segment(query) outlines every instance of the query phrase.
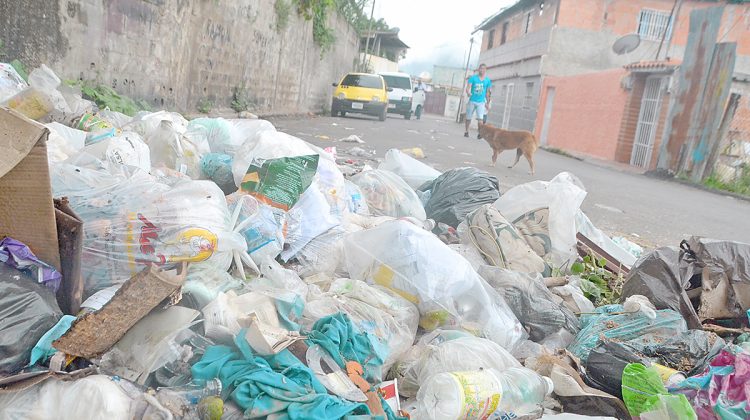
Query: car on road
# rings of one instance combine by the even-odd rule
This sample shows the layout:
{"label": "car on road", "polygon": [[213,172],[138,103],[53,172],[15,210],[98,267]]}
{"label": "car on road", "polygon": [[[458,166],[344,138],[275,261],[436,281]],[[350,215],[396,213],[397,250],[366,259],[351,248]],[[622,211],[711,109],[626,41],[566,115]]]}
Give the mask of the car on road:
{"label": "car on road", "polygon": [[379,74],[384,78],[386,85],[390,89],[388,92],[388,113],[393,113],[401,115],[408,120],[411,118],[412,114],[413,85],[410,75],[406,73],[394,72],[383,72]]}
{"label": "car on road", "polygon": [[332,83],[335,88],[333,95],[331,107],[331,116],[345,116],[347,112],[364,114],[376,116],[382,121],[386,120],[388,101],[388,91],[392,88],[388,88],[382,76],[376,74],[360,73],[348,73],[343,77],[339,83]]}

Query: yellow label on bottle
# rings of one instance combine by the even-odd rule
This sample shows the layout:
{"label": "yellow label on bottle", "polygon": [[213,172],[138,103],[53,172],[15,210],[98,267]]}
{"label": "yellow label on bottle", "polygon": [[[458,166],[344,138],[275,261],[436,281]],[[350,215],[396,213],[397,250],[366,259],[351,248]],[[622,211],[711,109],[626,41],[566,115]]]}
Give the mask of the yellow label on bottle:
{"label": "yellow label on bottle", "polygon": [[497,410],[502,396],[498,386],[497,381],[492,373],[485,371],[467,371],[463,372],[451,372],[452,377],[459,383],[463,396],[463,404],[460,419],[476,419],[485,420]]}

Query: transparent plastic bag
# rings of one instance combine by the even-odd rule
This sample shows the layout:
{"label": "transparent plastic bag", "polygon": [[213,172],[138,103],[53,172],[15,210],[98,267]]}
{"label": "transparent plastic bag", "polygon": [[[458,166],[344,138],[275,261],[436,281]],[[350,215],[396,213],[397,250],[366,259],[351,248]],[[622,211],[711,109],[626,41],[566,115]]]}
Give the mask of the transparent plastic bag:
{"label": "transparent plastic bag", "polygon": [[493,341],[510,350],[526,333],[502,297],[488,285],[472,268],[471,264],[429,232],[405,221],[396,220],[384,223],[374,228],[347,235],[344,246],[345,260],[351,278],[360,279],[389,288],[416,305],[420,313],[420,326],[428,331],[438,328],[451,329],[462,329]]}
{"label": "transparent plastic bag", "polygon": [[237,151],[234,159],[232,168],[234,177],[235,185],[240,187],[250,165],[259,163],[263,161],[268,160],[289,157],[294,157],[312,155],[318,154],[309,144],[300,139],[285,133],[269,130],[263,130],[253,137],[247,139]]}
{"label": "transparent plastic bag", "polygon": [[299,201],[287,212],[287,231],[284,249],[281,253],[282,260],[287,261],[296,256],[310,241],[340,224],[342,219],[333,214],[329,202],[324,194],[313,183],[300,197]]}
{"label": "transparent plastic bag", "polygon": [[233,180],[233,176],[231,171],[232,159],[230,155],[218,153],[208,153],[203,155],[200,162],[202,178],[209,179],[218,185],[226,195],[238,191]]}
{"label": "transparent plastic bag", "polygon": [[343,250],[344,236],[347,232],[344,228],[337,226],[313,239],[304,246],[296,255],[296,259],[300,263],[301,267],[298,271],[301,277],[305,277],[320,273],[331,276],[340,275],[345,275],[345,271],[343,268]]}
{"label": "transparent plastic bag", "polygon": [[51,162],[56,162],[63,161],[80,152],[84,147],[85,143],[86,133],[80,130],[75,129],[56,122],[53,122],[45,125],[50,131],[47,143],[47,149],[48,157]]}
{"label": "transparent plastic bag", "polygon": [[156,129],[151,132],[149,136],[145,138],[149,146],[151,153],[151,159],[154,166],[164,165],[168,168],[176,170],[194,179],[198,179],[201,175],[200,160],[204,154],[210,153],[210,149],[205,139],[197,138],[189,138],[178,128],[175,125],[172,121],[164,119],[160,121]]}
{"label": "transparent plastic bag", "polygon": [[419,316],[417,308],[412,304],[388,289],[378,286],[371,286],[361,281],[341,278],[334,281],[327,292],[308,300],[304,308],[305,327],[309,328],[320,318],[340,312],[346,313],[356,327],[362,331],[373,335],[381,340],[389,349],[387,357],[382,366],[384,374],[397,359],[412,346],[416,335]]}
{"label": "transparent plastic bag", "polygon": [[226,154],[234,156],[245,141],[251,140],[262,131],[276,131],[274,126],[269,122],[265,120],[209,118],[198,118],[190,121],[188,125],[186,135],[191,138],[204,137],[209,145],[211,152]]}
{"label": "transparent plastic bag", "polygon": [[126,420],[133,418],[131,411],[131,398],[116,384],[114,379],[104,375],[92,375],[77,380],[69,381],[64,381],[53,378],[48,379],[31,387],[20,390],[0,393],[0,405],[3,419],[15,419],[38,420],[52,419],[67,420],[91,419]]}
{"label": "transparent plastic bag", "polygon": [[440,373],[454,371],[476,370],[492,368],[502,370],[512,367],[521,367],[520,363],[506,350],[490,340],[468,335],[455,337],[447,336],[440,330],[436,331],[421,338],[418,344],[412,347],[398,362],[391,370],[393,376],[398,380],[399,394],[407,398],[416,396],[420,386],[431,376]]}
{"label": "transparent plastic bag", "polygon": [[345,185],[347,196],[347,204],[349,213],[354,213],[362,215],[369,215],[370,213],[365,199],[363,194],[361,190],[357,185],[350,181],[346,179]]}
{"label": "transparent plastic bag", "polygon": [[421,220],[426,220],[426,215],[424,209],[414,190],[395,174],[382,170],[368,170],[356,175],[350,179],[362,190],[371,214],[378,216],[405,217],[414,217]]}
{"label": "transparent plastic bag", "polygon": [[492,287],[502,295],[519,320],[529,332],[530,339],[538,342],[564,329],[575,335],[579,330],[579,322],[575,314],[565,307],[559,298],[550,292],[545,285],[540,274],[526,274],[487,265],[480,267],[478,272],[488,283]]}
{"label": "transparent plastic bag", "polygon": [[52,167],[53,189],[56,196],[68,196],[72,208],[84,223],[84,240],[81,261],[86,297],[101,289],[123,282],[152,263],[166,269],[173,268],[184,262],[190,262],[189,272],[208,266],[227,271],[236,252],[247,252],[244,238],[233,230],[224,195],[211,181],[183,181],[171,186],[160,183],[145,172],[137,171],[131,174],[118,174],[87,169],[68,164],[60,164]]}
{"label": "transparent plastic bag", "polygon": [[687,332],[687,325],[680,314],[672,310],[658,310],[656,319],[649,319],[641,311],[633,314],[623,313],[624,308],[620,305],[607,305],[596,308],[597,315],[585,315],[581,317],[581,329],[572,344],[568,347],[569,351],[579,358],[585,363],[591,351],[602,338],[615,339],[626,344],[641,346],[645,343],[651,342],[666,341],[672,337]]}
{"label": "transparent plastic bag", "polygon": [[251,258],[258,264],[265,260],[271,260],[277,257],[282,249],[285,241],[284,228],[286,224],[286,213],[259,202],[252,196],[237,192],[226,197],[235,225],[233,229],[244,237],[247,245],[247,251]]}
{"label": "transparent plastic bag", "polygon": [[441,172],[406,154],[397,149],[391,149],[386,152],[384,159],[377,168],[381,170],[386,170],[394,173],[400,177],[413,189],[417,189],[426,182],[431,181],[440,176]]}
{"label": "transparent plastic bag", "polygon": [[12,65],[5,63],[0,63],[0,103],[18,93],[29,86],[24,79],[20,76]]}
{"label": "transparent plastic bag", "polygon": [[106,160],[114,164],[134,166],[145,171],[151,171],[150,149],[136,132],[124,132],[119,135],[102,140],[92,144],[87,145],[82,151],[88,153],[102,160]]}
{"label": "transparent plastic bag", "polygon": [[562,172],[549,181],[534,181],[511,188],[493,204],[504,217],[511,221],[532,249],[554,268],[564,268],[577,257],[576,244],[576,216],[582,203],[586,196],[586,192],[579,180],[573,175],[567,172]]}

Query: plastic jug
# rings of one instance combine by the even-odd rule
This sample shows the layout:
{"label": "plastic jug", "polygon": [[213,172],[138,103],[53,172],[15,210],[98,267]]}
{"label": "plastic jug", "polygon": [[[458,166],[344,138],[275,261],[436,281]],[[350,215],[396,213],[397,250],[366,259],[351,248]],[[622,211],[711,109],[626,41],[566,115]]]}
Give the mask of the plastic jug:
{"label": "plastic jug", "polygon": [[512,418],[529,413],[553,391],[553,384],[551,379],[541,376],[529,369],[518,367],[501,371],[494,369],[486,369],[474,371],[450,372],[437,374],[431,377],[421,386],[417,395],[418,408],[416,418],[421,419],[449,420],[464,419],[491,419]]}

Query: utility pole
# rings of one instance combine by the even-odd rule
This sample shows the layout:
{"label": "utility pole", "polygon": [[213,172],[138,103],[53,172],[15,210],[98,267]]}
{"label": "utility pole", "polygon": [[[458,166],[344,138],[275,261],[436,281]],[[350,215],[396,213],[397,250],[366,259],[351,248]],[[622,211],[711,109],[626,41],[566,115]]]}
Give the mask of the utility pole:
{"label": "utility pole", "polygon": [[470,45],[467,57],[464,80],[462,86],[462,90],[460,96],[459,103],[456,116],[456,123],[460,122],[460,115],[463,102],[463,97],[465,90],[468,77],[470,59],[474,40],[473,41],[473,36],[470,40]]}
{"label": "utility pole", "polygon": [[[673,8],[673,12],[674,17],[670,16],[671,24],[671,29],[666,40],[665,53],[665,59],[669,59],[669,50],[671,46],[672,37],[678,20],[680,11],[683,1],[684,0],[676,0],[676,4]],[[657,60],[658,58],[658,51],[657,53]]]}
{"label": "utility pole", "polygon": [[367,35],[366,46],[363,60],[362,61],[362,67],[361,71],[367,71],[367,66],[369,62],[368,56],[370,40],[370,36],[372,35],[372,29],[374,13],[375,5],[375,0],[372,0],[372,5],[370,19],[368,25],[368,30]]}

